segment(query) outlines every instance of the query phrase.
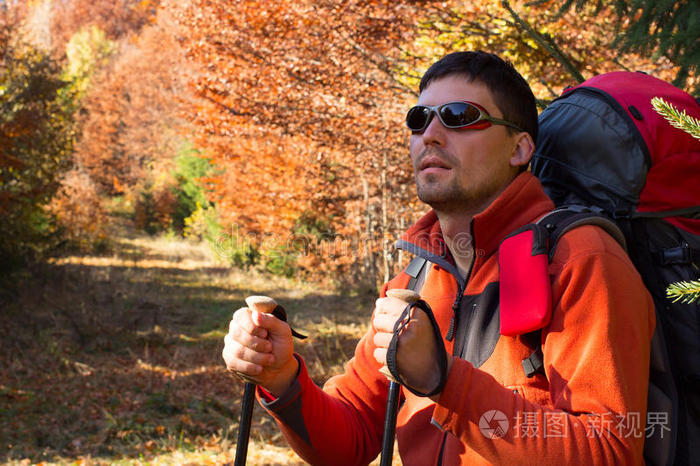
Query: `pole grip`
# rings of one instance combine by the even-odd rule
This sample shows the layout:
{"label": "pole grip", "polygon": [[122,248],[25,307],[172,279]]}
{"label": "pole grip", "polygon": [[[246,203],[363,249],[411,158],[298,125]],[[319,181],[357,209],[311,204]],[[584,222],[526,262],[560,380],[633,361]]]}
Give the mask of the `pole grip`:
{"label": "pole grip", "polygon": [[[237,375],[245,380],[241,409],[241,414],[238,433],[235,459],[234,466],[245,466],[247,459],[247,454],[255,397],[256,386],[248,377],[236,371]],[[248,307],[259,312],[270,313],[278,306],[275,300],[266,296],[249,296],[245,300]]]}
{"label": "pole grip", "polygon": [[255,295],[251,296],[248,296],[245,300],[247,306],[252,309],[262,313],[272,313],[277,306],[277,302],[273,298],[265,296],[259,295]]}
{"label": "pole grip", "polygon": [[[386,296],[399,299],[404,301],[410,304],[419,300],[421,296],[416,292],[412,290],[402,289],[396,288],[398,289],[390,289],[386,291]],[[387,366],[385,365],[378,370],[385,376],[392,382],[397,382],[391,374]]]}

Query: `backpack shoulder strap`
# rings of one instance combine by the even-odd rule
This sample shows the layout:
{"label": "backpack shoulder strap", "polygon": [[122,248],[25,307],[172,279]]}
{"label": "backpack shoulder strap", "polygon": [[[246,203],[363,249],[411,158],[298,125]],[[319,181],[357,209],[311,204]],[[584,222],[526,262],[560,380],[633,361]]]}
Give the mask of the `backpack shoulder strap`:
{"label": "backpack shoulder strap", "polygon": [[419,294],[423,287],[429,266],[429,261],[423,257],[415,256],[406,268],[405,271],[411,278],[406,286],[406,289],[418,292]]}
{"label": "backpack shoulder strap", "polygon": [[523,342],[528,346],[534,349],[527,358],[523,359],[521,362],[524,372],[527,378],[530,378],[539,372],[544,372],[543,370],[544,366],[543,355],[541,340],[541,329],[528,333],[521,336]]}
{"label": "backpack shoulder strap", "polygon": [[626,252],[627,250],[626,241],[623,233],[614,221],[604,215],[602,211],[589,207],[576,205],[572,205],[557,209],[547,214],[536,222],[546,227],[549,234],[549,260],[551,261],[554,255],[558,241],[565,233],[577,227],[584,225],[592,225],[600,227],[616,240]]}
{"label": "backpack shoulder strap", "polygon": [[[558,240],[566,233],[577,227],[585,225],[592,225],[600,227],[613,237],[626,251],[626,242],[624,234],[615,223],[600,212],[588,207],[572,205],[557,209],[542,217],[537,223],[544,226],[549,233],[548,242],[549,251],[548,256],[550,263],[553,258]],[[523,370],[528,378],[532,377],[537,373],[542,371],[544,366],[541,338],[541,329],[522,335],[522,341],[535,350],[528,357],[522,360]]]}

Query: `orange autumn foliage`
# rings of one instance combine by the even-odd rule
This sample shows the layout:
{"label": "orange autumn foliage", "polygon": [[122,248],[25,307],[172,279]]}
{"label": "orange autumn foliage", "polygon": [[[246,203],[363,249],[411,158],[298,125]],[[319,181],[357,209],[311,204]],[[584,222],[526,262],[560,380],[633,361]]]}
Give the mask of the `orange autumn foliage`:
{"label": "orange autumn foliage", "polygon": [[[450,1],[331,0],[281,0],[273,3],[260,0],[216,0],[92,2],[74,0],[52,3],[52,41],[59,50],[72,34],[90,24],[98,25],[117,46],[110,63],[96,74],[80,110],[81,135],[75,153],[76,165],[90,175],[100,193],[125,194],[134,199],[147,190],[150,206],[136,204],[136,219],[148,217],[167,229],[174,206],[168,176],[177,147],[194,126],[195,142],[216,170],[205,180],[229,241],[237,234],[264,253],[286,254],[306,273],[387,278],[404,259],[390,247],[399,233],[427,209],[415,197],[403,117],[416,98],[417,80],[430,63],[451,50],[483,48],[510,58],[532,85],[539,99],[550,99],[575,80],[563,62],[585,77],[625,66],[670,79],[674,69],[667,60],[619,54],[610,48],[616,26],[611,12],[583,8],[557,16],[557,1],[532,4],[519,0],[510,3],[521,19],[511,14],[500,0]],[[553,51],[561,53],[565,60],[553,59]],[[541,39],[525,31],[529,25]],[[157,210],[146,216],[146,207]]]}
{"label": "orange autumn foliage", "polygon": [[[263,239],[294,254],[297,240],[311,247],[310,254],[298,256],[299,264],[310,272],[322,266],[341,272],[361,260],[371,267],[392,258],[380,256],[384,236],[390,237],[415,214],[411,197],[411,172],[406,149],[407,131],[397,124],[415,93],[397,79],[392,70],[391,57],[398,59],[399,45],[405,40],[417,8],[386,1],[318,2],[235,2],[235,7],[226,1],[194,1],[178,12],[189,58],[200,67],[200,76],[192,85],[202,102],[192,113],[199,137],[198,141],[221,172],[210,180],[215,202],[227,226],[240,228],[243,234]],[[324,233],[310,227],[310,223],[328,225]]]}
{"label": "orange autumn foliage", "polygon": [[[430,63],[451,50],[483,48],[508,57],[532,84],[539,99],[550,99],[575,80],[565,63],[586,77],[623,66],[643,69],[668,79],[672,70],[669,62],[630,55],[619,56],[609,46],[615,34],[612,13],[583,10],[558,16],[554,2],[528,6],[523,1],[513,2],[513,8],[524,21],[520,21],[497,0],[457,2],[351,0],[347,1],[255,1],[194,0],[183,3],[165,2],[164,6],[173,10],[181,29],[179,37],[190,62],[199,69],[191,87],[200,100],[188,114],[197,130],[197,142],[220,171],[208,179],[215,203],[230,234],[254,239],[261,249],[281,248],[295,256],[296,264],[307,272],[339,272],[351,277],[362,274],[386,279],[402,260],[390,247],[399,232],[426,210],[415,198],[403,116],[416,97],[417,80]],[[538,42],[522,25],[530,25],[543,39]],[[558,51],[567,59],[556,61],[551,51]]]}
{"label": "orange autumn foliage", "polygon": [[185,96],[183,80],[187,73],[180,65],[182,61],[179,47],[171,32],[168,18],[165,12],[155,23],[144,28],[137,39],[120,42],[118,51],[112,61],[92,79],[93,84],[82,104],[79,120],[81,127],[81,135],[76,150],[75,159],[108,194],[119,194],[131,191],[155,166],[162,166],[166,171],[186,131],[186,125],[179,113],[179,103]]}
{"label": "orange autumn foliage", "polygon": [[106,227],[108,223],[107,214],[100,200],[99,190],[90,176],[84,171],[74,169],[67,172],[61,180],[61,185],[57,193],[52,199],[47,209],[54,214],[58,224],[62,229],[63,237],[77,247],[84,248],[91,248],[105,241],[108,235]]}

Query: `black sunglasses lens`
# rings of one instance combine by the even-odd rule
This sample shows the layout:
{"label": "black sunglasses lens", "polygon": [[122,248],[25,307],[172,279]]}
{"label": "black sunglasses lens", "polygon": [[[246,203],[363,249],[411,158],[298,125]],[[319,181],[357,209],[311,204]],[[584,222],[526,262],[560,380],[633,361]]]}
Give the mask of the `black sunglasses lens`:
{"label": "black sunglasses lens", "polygon": [[428,107],[422,106],[413,106],[409,111],[406,117],[406,123],[409,129],[413,131],[419,131],[423,130],[427,123],[431,111]]}
{"label": "black sunglasses lens", "polygon": [[458,102],[442,105],[439,110],[440,117],[443,123],[448,127],[452,127],[454,128],[466,126],[473,123],[478,120],[480,116],[480,112],[478,108],[470,104]]}
{"label": "black sunglasses lens", "polygon": [[[480,110],[475,106],[468,103],[460,102],[452,102],[441,106],[437,109],[440,119],[445,126],[449,128],[458,128],[467,126],[472,124],[479,120],[481,116]],[[423,131],[429,123],[432,110],[430,107],[418,105],[411,108],[407,114],[406,119],[406,123],[409,129],[413,131]]]}

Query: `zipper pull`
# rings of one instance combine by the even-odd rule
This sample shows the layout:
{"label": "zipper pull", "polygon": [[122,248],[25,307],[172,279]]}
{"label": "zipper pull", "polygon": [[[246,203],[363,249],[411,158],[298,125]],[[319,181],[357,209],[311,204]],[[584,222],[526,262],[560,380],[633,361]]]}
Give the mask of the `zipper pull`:
{"label": "zipper pull", "polygon": [[450,324],[446,338],[447,341],[451,341],[454,339],[455,327],[456,314],[453,314],[452,318],[451,319]]}
{"label": "zipper pull", "polygon": [[459,309],[461,302],[461,294],[453,304],[452,308],[453,312],[453,315],[451,319],[450,324],[446,338],[447,341],[453,341],[455,335],[458,317],[459,317]]}
{"label": "zipper pull", "polygon": [[466,288],[466,281],[463,289],[461,285],[458,288],[458,293],[456,298],[452,306],[453,314],[448,331],[446,337],[446,341],[453,341],[455,336],[457,321],[459,317],[459,310],[464,292],[464,288]]}

